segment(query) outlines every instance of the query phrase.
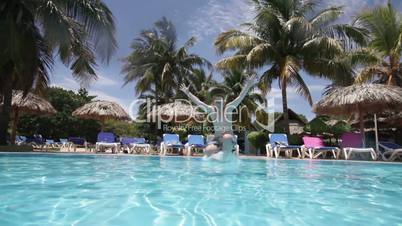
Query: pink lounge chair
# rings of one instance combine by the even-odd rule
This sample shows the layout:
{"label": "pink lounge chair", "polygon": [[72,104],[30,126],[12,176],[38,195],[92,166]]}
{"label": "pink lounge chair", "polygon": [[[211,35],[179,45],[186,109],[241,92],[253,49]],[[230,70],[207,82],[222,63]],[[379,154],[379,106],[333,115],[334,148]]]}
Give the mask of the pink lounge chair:
{"label": "pink lounge chair", "polygon": [[304,145],[302,149],[303,151],[303,158],[307,155],[310,159],[314,159],[317,158],[323,154],[321,153],[328,152],[332,152],[334,158],[337,159],[340,151],[341,150],[337,147],[329,147],[325,146],[323,138],[319,137],[304,136],[303,139]]}
{"label": "pink lounge chair", "polygon": [[353,153],[370,153],[373,160],[376,160],[378,156],[377,155],[376,151],[372,148],[364,148],[363,145],[363,141],[362,143],[363,138],[361,133],[344,133],[341,138],[342,142],[341,143],[341,147],[344,151],[345,159],[348,160]]}

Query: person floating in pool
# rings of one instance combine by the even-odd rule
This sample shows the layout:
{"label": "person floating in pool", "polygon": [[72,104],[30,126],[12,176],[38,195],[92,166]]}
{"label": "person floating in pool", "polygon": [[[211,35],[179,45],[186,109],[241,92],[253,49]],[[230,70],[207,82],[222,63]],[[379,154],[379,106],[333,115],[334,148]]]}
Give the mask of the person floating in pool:
{"label": "person floating in pool", "polygon": [[232,157],[232,152],[237,142],[234,136],[232,124],[233,122],[232,118],[233,112],[243,100],[246,96],[250,90],[257,82],[257,76],[253,74],[246,82],[245,86],[237,98],[232,101],[226,104],[223,96],[215,96],[213,100],[213,105],[208,105],[203,102],[189,91],[189,87],[184,84],[181,85],[180,90],[189,97],[190,100],[192,101],[211,117],[213,123],[214,129],[214,139],[212,143],[208,145],[205,149],[205,154],[209,157],[219,160],[226,160]]}

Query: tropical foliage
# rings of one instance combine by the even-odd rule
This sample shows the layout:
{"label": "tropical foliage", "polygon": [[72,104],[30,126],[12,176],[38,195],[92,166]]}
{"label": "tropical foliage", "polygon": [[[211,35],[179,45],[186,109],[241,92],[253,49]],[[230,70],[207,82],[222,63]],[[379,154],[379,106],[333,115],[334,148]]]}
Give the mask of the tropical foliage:
{"label": "tropical foliage", "polygon": [[329,78],[338,81],[346,80],[352,76],[353,68],[349,61],[343,57],[346,48],[357,44],[364,43],[365,37],[363,30],[346,24],[337,24],[336,21],[343,13],[342,7],[330,7],[316,12],[317,1],[287,0],[253,0],[256,16],[253,22],[245,24],[245,31],[232,30],[221,33],[216,40],[215,45],[219,53],[224,53],[228,51],[235,51],[235,55],[222,60],[216,65],[220,68],[247,67],[254,68],[263,68],[263,73],[261,78],[260,87],[265,94],[269,91],[274,80],[278,80],[282,93],[283,111],[285,115],[285,131],[289,134],[287,91],[287,86],[295,86],[297,92],[304,97],[312,104],[311,94],[301,74],[302,70],[313,76]]}
{"label": "tropical foliage", "polygon": [[258,149],[258,153],[265,153],[265,146],[268,141],[268,135],[266,131],[253,131],[255,132],[250,132],[247,136],[248,141],[249,141],[254,148]]}
{"label": "tropical foliage", "polygon": [[364,10],[356,16],[355,25],[370,32],[370,39],[367,47],[358,51],[356,55],[360,55],[355,58],[365,66],[356,77],[356,81],[360,83],[369,81],[373,81],[377,83],[382,83],[390,85],[397,85],[402,86],[402,66],[401,62],[402,46],[402,15],[396,11],[389,0],[388,5],[375,7],[374,9]]}
{"label": "tropical foliage", "polygon": [[[219,95],[224,97],[226,103],[232,102],[235,98],[239,96],[249,76],[245,72],[238,69],[233,69],[229,70],[222,71],[223,83],[218,83],[210,88],[209,95],[212,96]],[[252,118],[256,113],[259,108],[259,106],[263,106],[265,104],[265,100],[264,96],[260,93],[254,92],[250,92],[243,100],[241,104],[237,108],[236,114],[234,114],[233,120],[242,126],[251,127]]]}
{"label": "tropical foliage", "polygon": [[136,81],[135,91],[142,98],[151,97],[155,99],[158,104],[166,103],[172,100],[178,92],[179,85],[184,82],[191,82],[192,77],[205,66],[211,67],[210,63],[205,59],[197,55],[189,53],[189,48],[195,44],[195,38],[193,37],[186,41],[183,46],[177,48],[177,35],[174,25],[164,17],[156,22],[154,28],[142,31],[139,37],[135,39],[131,47],[133,52],[124,59],[124,65],[123,72],[125,75],[125,83]]}
{"label": "tropical foliage", "polygon": [[86,82],[96,78],[95,68],[96,64],[95,56],[98,55],[102,60],[107,61],[116,47],[116,41],[114,37],[115,27],[112,13],[102,1],[72,0],[5,0],[0,2],[0,90],[3,97],[3,107],[0,117],[0,144],[6,144],[6,133],[9,123],[12,89],[22,89],[26,91],[33,89],[42,89],[48,84],[48,71],[52,66],[54,56],[58,56],[61,62],[70,68],[75,78],[81,82]]}
{"label": "tropical foliage", "polygon": [[101,127],[99,123],[93,120],[81,120],[71,116],[72,112],[79,107],[92,101],[95,97],[88,95],[87,91],[82,89],[76,93],[72,91],[68,91],[61,88],[49,88],[45,93],[46,98],[54,107],[57,111],[56,115],[48,116],[43,116],[39,115],[35,116],[30,115],[22,116],[18,128],[18,134],[28,136],[36,134],[40,134],[45,137],[54,139],[65,138],[72,136],[84,137],[90,141],[96,141],[96,136]]}

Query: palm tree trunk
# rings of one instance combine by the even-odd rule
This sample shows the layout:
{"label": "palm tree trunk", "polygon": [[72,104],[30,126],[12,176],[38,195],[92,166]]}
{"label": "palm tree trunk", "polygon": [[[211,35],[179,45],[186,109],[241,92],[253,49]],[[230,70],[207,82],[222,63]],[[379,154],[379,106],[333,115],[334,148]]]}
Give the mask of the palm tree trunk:
{"label": "palm tree trunk", "polygon": [[12,79],[11,72],[9,75],[5,75],[3,81],[4,82],[3,86],[3,90],[2,94],[3,98],[3,105],[2,109],[0,113],[0,145],[7,145],[8,130],[10,121],[11,108],[12,100]]}
{"label": "palm tree trunk", "polygon": [[282,96],[283,114],[284,125],[285,133],[288,135],[290,135],[289,120],[288,104],[287,101],[287,83],[286,79],[283,79],[281,85]]}

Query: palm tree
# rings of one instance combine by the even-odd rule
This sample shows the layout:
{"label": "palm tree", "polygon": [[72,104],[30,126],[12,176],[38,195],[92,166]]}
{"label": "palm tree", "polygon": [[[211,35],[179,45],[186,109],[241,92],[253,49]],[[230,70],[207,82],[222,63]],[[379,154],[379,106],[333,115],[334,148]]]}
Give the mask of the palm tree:
{"label": "palm tree", "polygon": [[194,75],[195,70],[206,66],[211,67],[210,63],[205,59],[197,55],[188,53],[188,49],[195,44],[195,38],[191,38],[182,46],[177,49],[177,37],[174,25],[164,17],[155,23],[155,28],[142,31],[139,38],[135,39],[131,47],[133,50],[131,54],[124,59],[125,64],[123,70],[125,74],[125,83],[136,81],[135,89],[137,94],[148,96],[152,94],[158,104],[170,101],[176,95],[179,85],[184,81],[188,82],[190,78]]}
{"label": "palm tree", "polygon": [[357,15],[355,23],[358,27],[369,31],[370,38],[367,48],[360,50],[366,58],[361,59],[361,61],[365,67],[356,77],[356,81],[360,83],[368,81],[376,80],[376,82],[383,83],[390,85],[397,85],[402,86],[402,66],[401,62],[402,46],[402,18],[392,5],[390,0],[386,6],[379,6],[373,9],[363,11]]}
{"label": "palm tree", "polygon": [[335,21],[343,14],[342,7],[329,7],[315,14],[316,0],[307,1],[299,0],[253,0],[253,4],[257,14],[252,23],[245,24],[246,31],[231,30],[220,34],[215,43],[217,49],[220,54],[229,51],[235,51],[235,55],[222,60],[216,65],[220,68],[247,67],[264,69],[259,86],[265,94],[270,90],[272,82],[277,79],[282,92],[282,101],[285,124],[285,130],[289,135],[289,122],[287,96],[287,86],[295,86],[298,93],[307,99],[311,106],[312,100],[310,92],[300,73],[301,69],[311,75],[339,80],[349,77],[353,72],[351,64],[340,56],[344,51],[346,47],[350,48],[359,43],[364,43],[365,37],[363,30],[346,24],[336,24]]}
{"label": "palm tree", "polygon": [[[212,96],[219,95],[223,95],[226,103],[233,101],[237,97],[239,96],[249,76],[241,70],[237,69],[232,69],[228,70],[223,70],[223,82],[216,84],[209,89],[209,95]],[[255,92],[251,92],[244,98],[242,102],[237,108],[237,114],[234,115],[233,120],[239,125],[249,127],[251,127],[252,117],[256,115],[259,105],[263,105],[265,102],[264,96],[260,93]]]}
{"label": "palm tree", "polygon": [[[214,80],[213,75],[212,73],[206,74],[205,70],[201,69],[200,69],[195,70],[193,74],[194,75],[189,78],[190,86],[191,91],[202,101],[209,102],[207,103],[211,102],[212,98],[210,91],[210,88],[218,85],[218,82]],[[176,96],[179,98],[187,99],[187,96],[184,95],[183,92],[179,92]]]}
{"label": "palm tree", "polygon": [[100,56],[102,60],[107,62],[116,47],[116,41],[114,37],[115,27],[112,13],[102,1],[72,0],[5,0],[0,3],[0,54],[0,89],[3,102],[3,107],[0,116],[0,144],[5,144],[11,108],[12,89],[22,89],[26,92],[33,88],[42,88],[46,86],[48,81],[48,72],[52,65],[54,56],[58,56],[61,62],[70,67],[75,78],[81,82],[87,82],[96,78],[95,68],[96,64],[95,55]]}

